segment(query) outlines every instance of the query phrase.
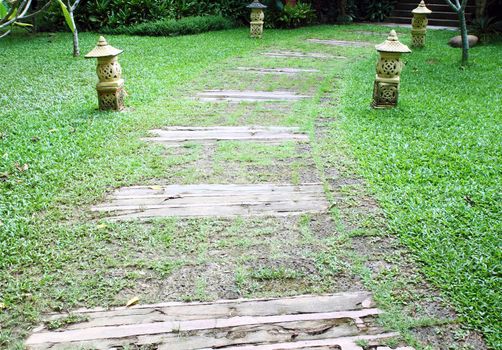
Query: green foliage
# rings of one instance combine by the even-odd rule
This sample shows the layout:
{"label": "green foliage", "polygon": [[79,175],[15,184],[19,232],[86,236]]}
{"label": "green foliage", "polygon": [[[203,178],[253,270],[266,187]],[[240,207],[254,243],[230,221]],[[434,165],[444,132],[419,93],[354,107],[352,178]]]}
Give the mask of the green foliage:
{"label": "green foliage", "polygon": [[152,22],[142,23],[130,26],[123,26],[113,29],[107,29],[103,30],[104,33],[117,34],[137,35],[144,36],[173,36],[195,34],[210,31],[228,29],[233,27],[233,22],[230,20],[221,16],[206,16],[202,17],[188,17],[178,20],[170,19],[166,19]]}
{"label": "green foliage", "polygon": [[312,24],[316,19],[316,15],[311,5],[306,3],[298,2],[296,6],[286,5],[281,13],[277,19],[277,23],[279,27],[286,28],[296,28],[307,25]]}
{"label": "green foliage", "polygon": [[486,16],[473,20],[472,24],[469,27],[469,32],[479,37],[482,42],[488,42],[494,36],[498,34],[502,33],[502,22],[495,17],[489,17]]}
{"label": "green foliage", "polygon": [[[147,21],[152,21],[167,17],[172,19],[175,14],[174,10],[170,5],[170,1],[148,0],[89,0],[80,15],[81,21],[88,21],[86,29],[99,29],[105,27],[116,27],[130,25],[140,23]],[[87,24],[83,23],[80,25],[84,26]]]}
{"label": "green foliage", "polygon": [[68,26],[72,33],[73,32],[75,31],[75,26],[72,20],[69,12],[66,6],[62,1],[63,0],[58,0],[58,2],[61,8],[63,15]]}
{"label": "green foliage", "polygon": [[3,2],[3,0],[0,0],[0,19],[6,16],[8,12],[8,10],[6,6]]}
{"label": "green foliage", "polygon": [[369,3],[364,16],[367,20],[374,22],[380,22],[390,15],[394,8],[395,2],[394,0],[371,0]]}

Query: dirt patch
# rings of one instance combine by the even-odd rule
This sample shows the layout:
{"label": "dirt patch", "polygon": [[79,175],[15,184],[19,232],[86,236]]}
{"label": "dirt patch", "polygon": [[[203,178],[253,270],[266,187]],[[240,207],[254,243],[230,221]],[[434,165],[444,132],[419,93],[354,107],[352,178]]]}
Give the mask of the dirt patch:
{"label": "dirt patch", "polygon": [[482,350],[487,349],[482,338],[479,334],[463,329],[459,324],[445,324],[447,325],[414,328],[413,332],[417,338],[421,340],[422,343],[430,346],[431,348],[439,350],[449,350],[453,349],[464,350]]}

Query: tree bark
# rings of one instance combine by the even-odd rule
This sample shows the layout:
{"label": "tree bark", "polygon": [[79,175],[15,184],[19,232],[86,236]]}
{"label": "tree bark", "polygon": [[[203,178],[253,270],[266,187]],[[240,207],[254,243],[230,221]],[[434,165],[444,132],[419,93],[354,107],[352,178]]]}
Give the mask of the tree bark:
{"label": "tree bark", "polygon": [[467,28],[465,16],[465,9],[467,5],[467,0],[455,0],[445,0],[448,5],[457,13],[459,19],[460,27],[462,42],[462,55],[461,66],[463,67],[467,66],[468,62],[468,55],[469,45],[467,32]]}
{"label": "tree bark", "polygon": [[73,9],[74,8],[70,7],[67,9],[69,10],[70,18],[72,22],[74,28],[73,35],[73,56],[76,57],[80,56],[79,44],[78,31],[78,30],[75,23]]}
{"label": "tree bark", "polygon": [[462,41],[462,57],[461,66],[464,67],[468,64],[468,54],[469,46],[466,21],[465,16],[465,9],[461,8],[458,12]]}

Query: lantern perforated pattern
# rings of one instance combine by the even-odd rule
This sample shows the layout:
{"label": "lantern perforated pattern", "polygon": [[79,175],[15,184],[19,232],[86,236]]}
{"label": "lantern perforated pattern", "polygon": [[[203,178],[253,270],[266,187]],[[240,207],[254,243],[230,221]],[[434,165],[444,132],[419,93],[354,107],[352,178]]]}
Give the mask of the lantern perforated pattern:
{"label": "lantern perforated pattern", "polygon": [[394,77],[399,75],[401,71],[402,67],[402,62],[398,59],[383,59],[378,62],[377,69],[377,73],[379,76],[386,77]]}
{"label": "lantern perforated pattern", "polygon": [[415,15],[412,19],[412,24],[413,28],[425,28],[427,24],[427,18],[424,16],[419,16]]}
{"label": "lantern perforated pattern", "polygon": [[262,22],[264,19],[264,15],[263,11],[259,10],[253,10],[251,13],[251,21],[254,22]]}
{"label": "lantern perforated pattern", "polygon": [[124,89],[120,89],[115,92],[102,92],[98,94],[99,105],[100,109],[105,110],[121,110],[124,105]]}
{"label": "lantern perforated pattern", "polygon": [[412,37],[412,45],[415,47],[421,47],[425,46],[425,34],[419,34],[415,33]]}
{"label": "lantern perforated pattern", "polygon": [[120,64],[115,60],[116,61],[109,62],[102,64],[98,64],[97,69],[97,74],[101,82],[102,81],[114,81],[121,78],[122,70]]}
{"label": "lantern perforated pattern", "polygon": [[263,34],[264,17],[264,13],[263,10],[259,9],[253,9],[252,8],[250,20],[251,18],[250,25],[250,36],[253,38],[261,38]]}
{"label": "lantern perforated pattern", "polygon": [[379,106],[393,106],[397,103],[398,97],[398,90],[399,88],[397,84],[389,83],[375,82],[374,91],[374,105]]}

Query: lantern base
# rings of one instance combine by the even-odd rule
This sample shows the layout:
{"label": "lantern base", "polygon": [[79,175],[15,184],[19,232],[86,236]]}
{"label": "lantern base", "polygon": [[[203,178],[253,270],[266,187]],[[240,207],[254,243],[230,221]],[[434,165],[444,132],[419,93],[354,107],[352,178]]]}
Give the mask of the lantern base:
{"label": "lantern base", "polygon": [[391,83],[387,82],[375,81],[374,86],[373,98],[372,107],[377,109],[388,108],[393,108],[397,106],[399,90],[399,83]]}
{"label": "lantern base", "polygon": [[250,37],[253,38],[262,38],[263,34],[263,30],[264,22],[262,21],[258,21],[254,22],[251,22],[250,25]]}
{"label": "lantern base", "polygon": [[125,93],[124,86],[124,82],[122,79],[118,82],[108,82],[99,83],[96,88],[98,95],[99,109],[104,111],[108,110],[119,111],[123,110],[125,108],[124,101]]}
{"label": "lantern base", "polygon": [[425,43],[426,33],[424,30],[418,30],[416,31],[412,30],[412,46],[415,47],[425,47]]}

